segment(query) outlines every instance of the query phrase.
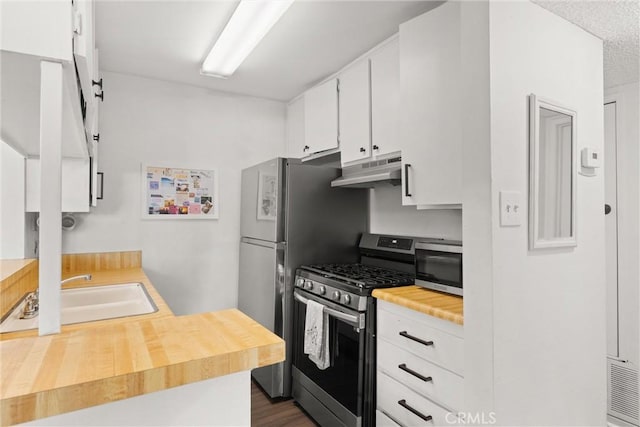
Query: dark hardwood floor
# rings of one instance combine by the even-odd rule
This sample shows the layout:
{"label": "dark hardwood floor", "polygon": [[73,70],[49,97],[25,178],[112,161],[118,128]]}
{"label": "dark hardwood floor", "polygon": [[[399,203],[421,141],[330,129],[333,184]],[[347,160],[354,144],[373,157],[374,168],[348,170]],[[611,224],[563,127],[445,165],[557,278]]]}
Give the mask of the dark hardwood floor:
{"label": "dark hardwood floor", "polygon": [[299,406],[295,404],[293,399],[285,400],[270,400],[267,394],[254,382],[252,382],[251,405],[251,425],[254,427],[316,427],[318,426]]}

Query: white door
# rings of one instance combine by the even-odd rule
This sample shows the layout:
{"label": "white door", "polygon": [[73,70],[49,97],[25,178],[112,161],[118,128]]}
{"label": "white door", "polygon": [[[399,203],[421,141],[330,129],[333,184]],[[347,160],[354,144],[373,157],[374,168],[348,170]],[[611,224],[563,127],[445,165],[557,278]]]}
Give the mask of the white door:
{"label": "white door", "polygon": [[371,95],[372,155],[376,156],[401,151],[398,139],[398,118],[400,91],[399,39],[396,38],[371,55]]}
{"label": "white door", "polygon": [[289,157],[297,158],[301,158],[309,154],[305,139],[305,122],[304,99],[304,95],[293,102],[287,105],[287,151]]}
{"label": "white door", "polygon": [[617,227],[617,149],[616,126],[616,103],[612,102],[604,105],[605,154],[604,158],[605,200],[605,241],[607,305],[607,355],[616,357],[619,355],[618,334],[618,250]]}
{"label": "white door", "polygon": [[431,11],[400,25],[400,136],[398,140],[401,145],[403,169],[403,205],[457,205],[462,203],[462,151],[460,119],[462,98],[460,91],[461,74],[460,51],[460,2],[447,2]]}
{"label": "white door", "polygon": [[304,96],[305,124],[305,138],[306,144],[309,148],[305,150],[305,154],[311,154],[331,149],[338,148],[338,79],[332,79],[307,91]]}
{"label": "white door", "polygon": [[370,154],[371,143],[370,94],[370,67],[368,59],[363,59],[340,75],[340,99],[339,118],[341,158],[342,165],[368,158]]}

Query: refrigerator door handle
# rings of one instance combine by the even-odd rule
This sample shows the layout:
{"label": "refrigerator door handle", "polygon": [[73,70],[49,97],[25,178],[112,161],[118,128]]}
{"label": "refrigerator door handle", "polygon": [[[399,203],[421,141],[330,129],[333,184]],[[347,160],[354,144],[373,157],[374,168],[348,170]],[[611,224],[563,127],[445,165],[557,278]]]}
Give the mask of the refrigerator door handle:
{"label": "refrigerator door handle", "polygon": [[241,243],[244,243],[257,246],[273,249],[281,250],[286,246],[285,242],[274,242],[258,239],[246,237],[241,237]]}

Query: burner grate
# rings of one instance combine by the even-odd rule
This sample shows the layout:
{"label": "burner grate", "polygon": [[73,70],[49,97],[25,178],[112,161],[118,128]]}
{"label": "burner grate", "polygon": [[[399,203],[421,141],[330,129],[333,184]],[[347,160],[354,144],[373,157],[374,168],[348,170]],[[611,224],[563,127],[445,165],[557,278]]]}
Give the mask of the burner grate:
{"label": "burner grate", "polygon": [[356,286],[363,288],[371,288],[389,286],[409,285],[415,283],[415,277],[407,273],[364,264],[323,264],[321,265],[311,265],[310,268],[328,275],[335,278],[351,283]]}

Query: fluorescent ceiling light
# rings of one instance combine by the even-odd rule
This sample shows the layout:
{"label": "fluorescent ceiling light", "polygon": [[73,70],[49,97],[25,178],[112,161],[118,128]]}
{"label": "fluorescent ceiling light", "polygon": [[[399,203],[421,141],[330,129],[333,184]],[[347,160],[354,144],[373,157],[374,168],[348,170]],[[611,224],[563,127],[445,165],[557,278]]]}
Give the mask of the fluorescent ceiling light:
{"label": "fluorescent ceiling light", "polygon": [[238,67],[291,5],[294,0],[241,0],[232,16],[218,39],[203,63],[201,73],[208,75],[225,78],[233,74]]}

